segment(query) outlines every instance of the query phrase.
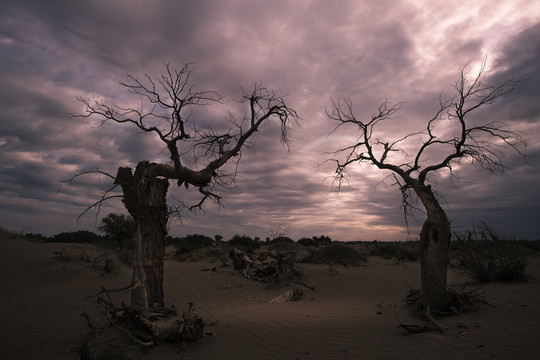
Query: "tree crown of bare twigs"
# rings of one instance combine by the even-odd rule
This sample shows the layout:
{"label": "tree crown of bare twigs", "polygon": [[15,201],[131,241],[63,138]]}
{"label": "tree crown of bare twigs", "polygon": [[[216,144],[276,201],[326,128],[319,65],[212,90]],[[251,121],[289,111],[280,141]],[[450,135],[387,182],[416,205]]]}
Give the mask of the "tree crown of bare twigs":
{"label": "tree crown of bare twigs", "polygon": [[[171,162],[166,164],[152,164],[152,176],[178,180],[178,185],[195,186],[202,195],[201,201],[196,205],[176,207],[176,210],[187,207],[191,210],[201,209],[204,202],[209,198],[221,205],[221,197],[212,191],[213,186],[232,187],[235,181],[243,148],[253,145],[248,141],[265,121],[275,118],[280,121],[281,140],[289,151],[290,135],[293,128],[299,125],[300,118],[295,110],[288,106],[283,98],[260,84],[254,84],[249,93],[242,88],[241,98],[237,102],[249,105],[248,113],[240,119],[230,112],[224,119],[230,124],[229,129],[218,132],[209,126],[198,128],[195,107],[223,103],[225,98],[215,91],[197,91],[190,83],[190,77],[194,69],[193,64],[187,64],[179,69],[174,69],[169,61],[165,66],[165,72],[159,76],[145,75],[142,80],[128,74],[125,82],[119,84],[141,101],[138,107],[109,104],[95,96],[91,99],[76,97],[86,107],[83,114],[68,114],[72,118],[99,118],[102,126],[109,122],[130,124],[144,133],[154,134],[165,146],[170,156]],[[114,184],[104,192],[98,201],[86,208],[79,218],[92,208],[99,208],[104,201],[121,196],[110,194],[120,183],[119,179],[95,166],[91,169],[80,172],[62,183],[70,183],[80,176],[95,173],[114,179]],[[221,168],[231,159],[236,159],[232,172],[228,173]],[[193,153],[193,162],[187,166],[182,160],[182,156]]]}
{"label": "tree crown of bare twigs", "polygon": [[[484,85],[481,79],[486,67],[486,59],[484,59],[476,76],[469,80],[470,62],[461,68],[457,81],[452,85],[456,94],[444,100],[442,93],[439,97],[439,106],[432,118],[428,119],[425,129],[420,131],[411,133],[391,142],[383,140],[375,136],[375,130],[381,123],[393,120],[404,103],[393,104],[386,99],[368,120],[359,119],[354,115],[352,99],[348,98],[337,100],[331,99],[331,108],[326,110],[327,118],[338,122],[333,132],[344,125],[354,125],[359,129],[360,135],[355,144],[340,149],[330,154],[337,155],[345,154],[344,159],[328,159],[336,164],[333,186],[339,191],[344,181],[348,180],[347,167],[354,163],[367,163],[383,170],[390,170],[395,183],[401,189],[406,222],[408,215],[412,215],[412,209],[416,209],[410,202],[410,190],[416,186],[425,186],[429,175],[445,168],[450,172],[451,178],[456,177],[454,171],[455,165],[460,164],[463,159],[467,160],[479,170],[486,170],[490,172],[506,172],[507,168],[503,163],[506,148],[512,149],[525,159],[527,144],[521,133],[512,130],[502,122],[489,120],[479,124],[473,124],[471,120],[474,111],[493,103],[499,98],[515,90],[523,77],[509,80],[499,85]],[[413,157],[409,156],[401,146],[408,140],[420,136],[422,140]],[[438,135],[436,127],[444,121],[456,126],[457,130],[451,135]],[[426,160],[427,154],[436,149],[444,149],[446,155],[440,161],[432,162]],[[400,164],[392,163],[388,160],[390,153],[402,153],[407,160]]]}

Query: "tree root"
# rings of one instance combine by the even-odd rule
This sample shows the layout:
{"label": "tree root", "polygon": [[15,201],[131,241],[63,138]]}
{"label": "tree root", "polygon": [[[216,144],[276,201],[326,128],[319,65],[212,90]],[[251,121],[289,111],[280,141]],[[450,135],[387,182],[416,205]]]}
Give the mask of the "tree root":
{"label": "tree root", "polygon": [[[101,292],[88,298],[97,297],[97,302],[104,307],[102,313],[108,324],[98,328],[84,311],[81,315],[86,319],[87,325],[91,332],[96,334],[112,327],[128,337],[131,340],[144,348],[153,346],[162,342],[185,343],[197,341],[203,337],[205,324],[202,318],[196,315],[193,303],[189,303],[189,309],[180,316],[177,314],[176,309],[172,308],[158,307],[151,309],[151,313],[143,313],[138,307],[125,305],[115,306],[112,301],[109,293],[106,289],[102,287]],[[112,291],[122,291],[131,289],[133,287],[130,286]]]}
{"label": "tree root", "polygon": [[[471,312],[478,311],[482,305],[490,305],[487,301],[484,295],[480,290],[482,288],[476,288],[472,290],[465,290],[469,284],[467,282],[460,290],[456,290],[449,288],[448,291],[449,297],[448,312],[433,311],[434,314],[438,316],[447,316],[456,315],[465,312]],[[423,310],[422,295],[422,291],[419,289],[410,289],[406,297],[406,305],[411,308],[416,316],[420,317],[424,317],[425,314]]]}

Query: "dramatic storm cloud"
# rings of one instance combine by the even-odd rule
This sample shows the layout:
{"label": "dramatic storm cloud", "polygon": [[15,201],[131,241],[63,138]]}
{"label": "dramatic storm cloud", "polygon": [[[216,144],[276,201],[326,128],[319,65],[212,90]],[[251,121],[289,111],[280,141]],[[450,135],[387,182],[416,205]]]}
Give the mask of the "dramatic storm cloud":
{"label": "dramatic storm cloud", "polygon": [[[456,230],[482,219],[510,237],[540,239],[540,192],[538,185],[540,171],[540,4],[536,1],[271,1],[61,1],[5,1],[0,11],[0,226],[46,234],[83,229],[95,230],[100,218],[111,212],[126,212],[118,199],[107,202],[98,214],[89,211],[78,223],[76,219],[85,208],[99,200],[102,191],[110,185],[108,177],[88,176],[59,188],[60,183],[81,171],[96,168],[114,174],[119,166],[135,166],[139,160],[168,161],[162,145],[149,134],[143,134],[125,124],[101,124],[98,119],[69,118],[66,114],[84,111],[76,96],[102,98],[110,104],[131,101],[127,92],[117,84],[127,76],[159,75],[168,61],[179,68],[186,63],[196,64],[191,83],[199,90],[216,90],[229,99],[238,99],[238,89],[260,83],[282,95],[302,118],[301,126],[292,135],[290,154],[280,143],[277,123],[266,127],[253,138],[254,148],[244,153],[238,169],[237,188],[222,190],[224,209],[208,204],[205,213],[185,213],[181,221],[171,223],[171,235],[194,233],[230,237],[236,233],[265,238],[278,225],[291,225],[293,238],[325,234],[336,240],[400,240],[408,237],[401,207],[401,194],[385,172],[366,166],[350,167],[349,180],[337,194],[332,182],[335,169],[328,153],[352,144],[358,135],[354,128],[341,129],[329,135],[336,125],[325,116],[332,99],[350,98],[358,118],[369,118],[383,101],[405,102],[392,125],[381,130],[379,137],[394,141],[397,136],[422,130],[438,108],[440,94],[449,96],[461,68],[469,61],[473,73],[486,57],[485,83],[497,84],[524,76],[519,88],[473,116],[503,121],[511,128],[522,132],[529,146],[527,163],[517,154],[508,152],[504,163],[510,170],[504,175],[485,174],[464,163],[456,173],[458,179],[442,174],[435,184]],[[238,110],[232,101],[198,113],[217,124],[227,116],[227,110]],[[197,202],[196,193],[171,188],[171,206],[178,199]],[[410,219],[411,235],[416,236],[420,224]]]}

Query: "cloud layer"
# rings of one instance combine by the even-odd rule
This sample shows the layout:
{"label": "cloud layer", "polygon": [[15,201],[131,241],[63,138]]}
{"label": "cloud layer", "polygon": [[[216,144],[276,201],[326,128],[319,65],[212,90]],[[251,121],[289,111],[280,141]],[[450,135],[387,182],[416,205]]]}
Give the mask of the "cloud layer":
{"label": "cloud layer", "polygon": [[[338,194],[332,186],[333,166],[327,153],[352,144],[359,134],[353,127],[330,134],[336,125],[325,114],[331,99],[351,98],[357,118],[369,118],[383,101],[404,102],[398,118],[378,135],[391,140],[400,135],[421,130],[437,109],[440,94],[449,95],[461,67],[469,61],[473,72],[487,55],[486,84],[497,84],[523,75],[519,88],[476,115],[475,122],[487,118],[504,121],[513,129],[522,131],[529,146],[529,163],[509,152],[504,162],[511,170],[504,176],[477,172],[472,166],[461,166],[457,182],[442,174],[434,185],[444,201],[455,230],[465,228],[473,221],[484,220],[506,235],[532,239],[539,238],[540,193],[538,189],[540,144],[540,67],[540,4],[530,1],[463,1],[458,4],[445,1],[271,1],[134,1],[4,1],[0,14],[0,226],[48,234],[79,229],[95,230],[96,222],[109,212],[124,212],[119,201],[106,203],[97,218],[92,212],[76,222],[78,214],[97,200],[109,184],[107,177],[81,177],[59,189],[60,182],[94,166],[114,174],[118,166],[135,166],[139,160],[168,161],[158,140],[123,124],[100,124],[99,119],[70,118],[66,114],[84,111],[76,96],[97,96],[112,104],[131,101],[128,93],[117,83],[127,76],[160,75],[167,60],[179,67],[186,63],[194,63],[193,84],[199,90],[216,90],[231,99],[239,98],[238,88],[260,83],[282,95],[302,118],[302,127],[293,132],[291,154],[279,142],[279,127],[274,123],[253,137],[254,148],[242,155],[236,189],[222,189],[226,207],[207,206],[206,213],[184,214],[182,222],[171,222],[171,235],[198,233],[229,237],[236,233],[262,237],[281,224],[291,224],[293,238],[325,234],[336,240],[400,240],[408,237],[402,214],[400,194],[384,172],[367,166],[350,167],[349,181]],[[230,102],[216,108],[202,110],[197,115],[217,123],[227,117],[227,109],[239,110]],[[198,202],[195,193],[178,190],[171,191],[171,205],[175,198]],[[413,221],[409,228],[414,238],[419,224]]]}

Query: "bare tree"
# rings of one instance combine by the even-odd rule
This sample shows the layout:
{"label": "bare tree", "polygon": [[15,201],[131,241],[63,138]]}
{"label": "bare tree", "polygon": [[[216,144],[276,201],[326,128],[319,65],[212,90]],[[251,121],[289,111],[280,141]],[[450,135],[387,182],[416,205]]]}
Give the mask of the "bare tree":
{"label": "bare tree", "polygon": [[[240,161],[242,149],[250,145],[248,141],[260,128],[263,123],[276,119],[280,121],[282,142],[289,145],[289,132],[299,119],[297,113],[285,103],[284,98],[256,83],[250,93],[243,92],[240,102],[246,104],[248,114],[238,119],[231,112],[225,117],[229,128],[219,133],[209,126],[197,126],[195,107],[223,103],[223,97],[214,91],[196,91],[190,83],[190,78],[193,68],[189,63],[177,71],[168,62],[164,73],[156,77],[147,75],[141,80],[131,75],[127,75],[127,81],[119,83],[141,102],[139,107],[124,107],[114,104],[107,104],[101,99],[77,98],[85,105],[85,112],[71,117],[100,119],[103,124],[110,122],[130,125],[145,133],[153,135],[163,143],[170,156],[170,163],[155,163],[140,161],[134,170],[129,167],[119,167],[116,176],[107,175],[113,179],[114,185],[92,206],[98,206],[104,201],[119,195],[110,195],[113,187],[121,186],[123,203],[136,223],[136,255],[132,283],[132,305],[140,307],[144,313],[153,308],[164,306],[163,282],[164,242],[167,232],[167,225],[171,212],[166,199],[171,179],[175,180],[178,187],[185,186],[186,192],[190,185],[199,191],[200,201],[194,205],[176,207],[177,212],[179,208],[200,209],[208,199],[220,203],[221,197],[213,189],[217,186],[230,186],[236,176],[236,166],[229,175],[220,169],[229,161]],[[89,172],[106,173],[97,169]],[[185,163],[182,157],[192,159]],[[74,177],[88,173],[84,172]]]}
{"label": "bare tree", "polygon": [[[334,153],[337,157],[344,154],[344,158],[330,160],[336,162],[336,179],[338,190],[347,176],[346,169],[351,165],[357,163],[365,163],[373,165],[382,170],[389,170],[401,190],[406,221],[413,208],[412,196],[416,195],[420,200],[427,216],[420,234],[421,281],[423,296],[423,306],[434,311],[446,311],[448,307],[447,272],[451,234],[450,222],[435,193],[431,186],[432,181],[429,175],[446,170],[453,176],[457,164],[463,164],[463,160],[467,160],[479,169],[495,172],[507,170],[503,163],[506,148],[510,148],[525,157],[526,142],[519,133],[511,130],[503,123],[493,121],[479,122],[481,119],[472,120],[473,113],[480,108],[493,103],[498,98],[516,89],[520,79],[508,81],[496,86],[484,85],[481,80],[485,67],[485,59],[478,74],[469,80],[469,63],[461,69],[458,79],[453,85],[456,94],[445,100],[440,95],[438,109],[432,118],[427,120],[425,130],[409,134],[392,141],[386,141],[377,137],[376,132],[381,123],[392,120],[401,107],[401,103],[394,105],[387,101],[382,103],[375,114],[368,120],[357,119],[354,114],[351,100],[347,98],[337,101],[332,100],[331,110],[327,110],[328,118],[338,122],[336,128],[351,124],[360,130],[360,136],[355,144],[338,150]],[[410,149],[419,144],[409,157]],[[403,148],[408,145],[407,153]]]}

